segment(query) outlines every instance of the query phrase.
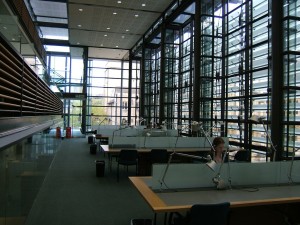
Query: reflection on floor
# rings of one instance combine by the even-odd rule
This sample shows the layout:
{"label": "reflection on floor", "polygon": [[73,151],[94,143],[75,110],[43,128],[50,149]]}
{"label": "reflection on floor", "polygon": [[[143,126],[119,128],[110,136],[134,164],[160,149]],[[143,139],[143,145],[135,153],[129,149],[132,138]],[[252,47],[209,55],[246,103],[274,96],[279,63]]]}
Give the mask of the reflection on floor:
{"label": "reflection on floor", "polygon": [[[59,146],[63,140],[62,138],[56,138],[56,129],[53,129],[35,134],[31,137],[5,149],[0,152],[0,225],[23,224],[32,206],[34,200],[42,184]],[[86,137],[79,130],[74,130],[72,136],[76,138]]]}

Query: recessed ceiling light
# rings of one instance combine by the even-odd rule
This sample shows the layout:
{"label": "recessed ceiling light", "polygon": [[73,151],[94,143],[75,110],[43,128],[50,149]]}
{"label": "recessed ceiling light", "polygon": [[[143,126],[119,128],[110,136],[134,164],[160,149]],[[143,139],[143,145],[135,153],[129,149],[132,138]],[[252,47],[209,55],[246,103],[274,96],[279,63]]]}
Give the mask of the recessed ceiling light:
{"label": "recessed ceiling light", "polygon": [[118,5],[119,4],[123,3],[121,1],[117,1]]}
{"label": "recessed ceiling light", "polygon": [[100,44],[101,48],[103,45],[104,44]]}
{"label": "recessed ceiling light", "polygon": [[117,49],[119,46],[116,46]]}
{"label": "recessed ceiling light", "polygon": [[103,36],[107,37],[109,35],[106,34]]}
{"label": "recessed ceiling light", "polygon": [[117,12],[113,12],[113,15],[117,15]]}
{"label": "recessed ceiling light", "polygon": [[141,5],[144,7],[147,5],[144,3]]}
{"label": "recessed ceiling light", "polygon": [[126,29],[126,32],[129,32],[129,29]]}
{"label": "recessed ceiling light", "polygon": [[84,10],[81,8],[77,9],[81,12]]}
{"label": "recessed ceiling light", "polygon": [[15,41],[15,38],[12,38],[12,41]]}
{"label": "recessed ceiling light", "polygon": [[135,17],[138,17],[140,15],[136,14],[135,13]]}
{"label": "recessed ceiling light", "polygon": [[79,24],[76,26],[81,27],[83,26]]}
{"label": "recessed ceiling light", "polygon": [[110,27],[107,27],[107,30],[110,30]]}
{"label": "recessed ceiling light", "polygon": [[77,42],[77,45],[81,44],[79,43],[81,42]]}
{"label": "recessed ceiling light", "polygon": [[123,34],[122,38],[124,39],[125,37]]}

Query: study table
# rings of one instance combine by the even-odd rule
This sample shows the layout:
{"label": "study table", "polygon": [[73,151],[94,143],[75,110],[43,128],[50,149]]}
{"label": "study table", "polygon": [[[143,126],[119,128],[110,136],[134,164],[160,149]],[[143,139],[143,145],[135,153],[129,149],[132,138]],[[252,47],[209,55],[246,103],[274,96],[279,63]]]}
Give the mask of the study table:
{"label": "study table", "polygon": [[[152,190],[150,186],[151,177],[129,177],[131,182],[151,208],[154,213],[156,221],[156,213],[185,212],[194,204],[205,203],[203,204],[226,202],[230,202],[232,212],[230,224],[241,224],[239,222],[246,217],[250,217],[249,213],[252,213],[257,219],[264,220],[263,224],[271,224],[270,219],[274,225],[274,221],[281,225],[281,219],[284,220],[288,217],[292,217],[292,215],[285,214],[293,212],[294,202],[299,210],[300,194],[300,184],[294,184],[268,185],[256,187],[232,187],[232,189],[222,190],[217,190],[214,188],[205,188],[174,190]],[[243,221],[243,224],[251,224],[251,218],[247,218],[247,221]],[[271,207],[267,208],[262,208],[262,206],[273,206],[276,205],[275,209]],[[257,216],[264,212],[265,216],[261,215],[261,219]],[[269,218],[269,213],[271,214],[274,218]],[[293,215],[293,217],[299,218],[299,215]],[[259,224],[256,221],[255,224]]]}
{"label": "study table", "polygon": [[[120,148],[121,147],[114,148],[110,147],[110,146],[105,144],[101,144],[100,146],[100,150],[106,154],[108,155],[108,165],[111,170],[112,163],[112,159],[118,155],[122,149],[134,149],[138,151],[139,155],[139,174],[142,175],[148,175],[151,166],[149,163],[149,157],[151,150],[156,148],[132,148],[126,147]],[[196,148],[187,147],[183,148],[179,147],[180,148],[176,148],[176,152],[197,154],[201,152],[205,153],[210,151],[210,148]],[[162,148],[165,149],[170,153],[174,152],[174,148]]]}

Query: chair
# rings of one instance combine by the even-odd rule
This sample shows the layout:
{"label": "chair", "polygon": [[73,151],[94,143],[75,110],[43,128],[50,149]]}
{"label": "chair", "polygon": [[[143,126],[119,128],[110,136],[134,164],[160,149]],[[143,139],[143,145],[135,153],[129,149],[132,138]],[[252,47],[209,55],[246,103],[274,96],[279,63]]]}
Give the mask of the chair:
{"label": "chair", "polygon": [[234,160],[237,162],[245,162],[249,161],[249,155],[248,151],[244,150],[240,150],[239,152],[238,150],[234,157]]}
{"label": "chair", "polygon": [[197,204],[193,205],[184,218],[180,213],[172,213],[170,214],[169,223],[171,225],[223,225],[227,224],[230,207],[230,203],[228,202],[222,202],[224,203],[208,204]]}
{"label": "chair", "polygon": [[135,165],[136,167],[136,175],[138,175],[138,154],[137,150],[127,149],[122,149],[119,154],[118,158],[117,159],[117,179],[119,182],[119,165],[123,165],[127,167],[127,173],[128,171],[128,166],[132,166]]}
{"label": "chair", "polygon": [[152,149],[150,153],[150,158],[151,164],[156,163],[167,163],[168,161],[168,153],[166,149]]}

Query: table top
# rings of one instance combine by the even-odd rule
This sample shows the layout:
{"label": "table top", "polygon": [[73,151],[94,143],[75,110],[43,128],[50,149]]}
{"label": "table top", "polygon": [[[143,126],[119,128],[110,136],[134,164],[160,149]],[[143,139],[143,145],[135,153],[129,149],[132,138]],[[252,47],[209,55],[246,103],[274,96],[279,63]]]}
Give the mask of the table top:
{"label": "table top", "polygon": [[279,204],[298,202],[300,202],[300,184],[292,184],[256,187],[233,187],[232,189],[220,190],[205,188],[177,190],[159,190],[155,191],[150,188],[149,185],[151,177],[129,177],[130,180],[154,212],[163,212],[186,211],[194,204],[198,204],[202,203],[205,204],[225,202],[230,202],[232,208],[239,207],[245,207],[262,205]]}
{"label": "table top", "polygon": [[[191,152],[208,151],[206,152],[210,151],[210,148],[198,148],[200,147],[191,148],[187,147],[183,148],[178,147],[180,148],[176,148],[176,152]],[[126,147],[122,148],[113,148],[108,145],[100,145],[103,151],[106,152],[120,152],[120,150],[125,149],[126,149]],[[134,149],[138,151],[139,152],[149,152],[153,149],[156,149],[154,148],[131,148],[129,149]],[[174,148],[158,148],[161,149],[167,149],[168,152],[173,152],[174,150]]]}
{"label": "table top", "polygon": [[[168,152],[174,152],[175,149],[177,151],[175,152],[208,152],[212,149],[211,148],[207,148],[191,147],[177,147],[174,149],[175,148],[158,148],[161,149],[167,149]],[[108,152],[120,152],[121,149],[126,149],[126,147],[122,148],[113,148],[108,145],[100,145],[103,151]],[[129,148],[131,149],[135,149],[139,151],[137,152],[149,152],[153,149],[156,149],[154,148]],[[233,148],[228,150],[231,152],[234,152],[239,150],[244,151],[244,149],[239,149]]]}

